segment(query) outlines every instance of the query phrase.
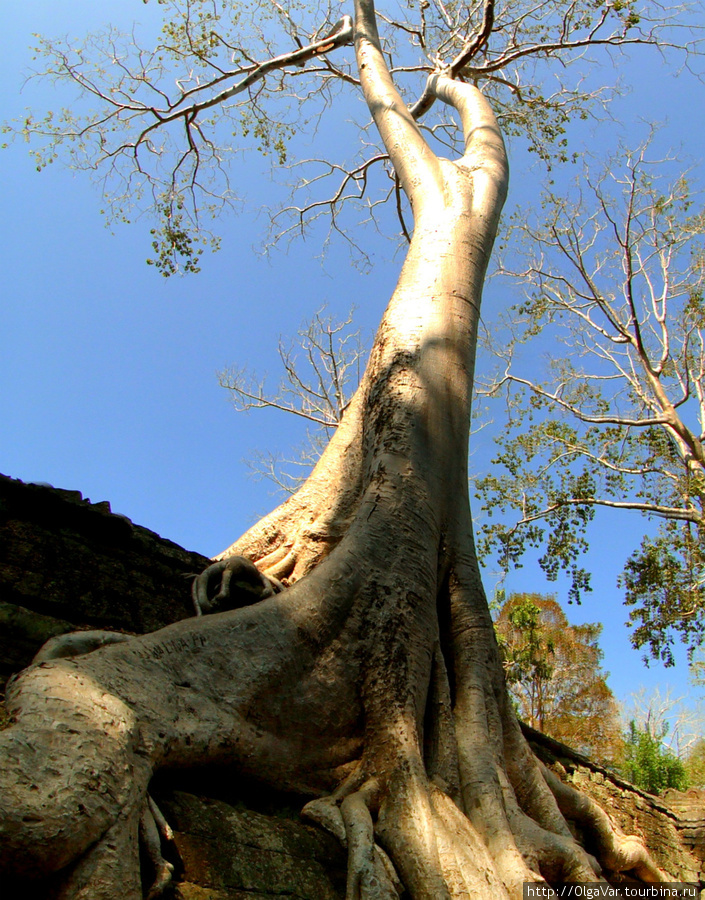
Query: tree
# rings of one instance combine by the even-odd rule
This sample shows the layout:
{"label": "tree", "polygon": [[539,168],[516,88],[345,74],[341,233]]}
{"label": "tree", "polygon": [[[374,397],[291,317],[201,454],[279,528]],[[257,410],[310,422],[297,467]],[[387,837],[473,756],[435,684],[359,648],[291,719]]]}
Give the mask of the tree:
{"label": "tree", "polygon": [[688,785],[688,779],[684,763],[676,756],[663,746],[662,741],[668,732],[666,726],[660,731],[654,731],[647,727],[640,729],[632,719],[626,736],[624,760],[621,767],[625,777],[637,786],[657,795],[667,788],[673,788],[683,791]]}
{"label": "tree", "polygon": [[670,688],[663,690],[656,688],[648,692],[643,688],[632,695],[624,714],[625,721],[635,721],[638,730],[661,735],[660,744],[673,755],[681,759],[685,759],[697,743],[703,729],[703,711],[700,704],[693,705],[687,702],[685,697],[674,697]]}
{"label": "tree", "polygon": [[683,763],[688,784],[693,787],[702,789],[705,788],[705,739],[701,738],[688,750],[683,760]]}
{"label": "tree", "polygon": [[603,627],[598,622],[571,626],[555,597],[536,594],[512,594],[503,604],[495,621],[495,625],[504,657],[505,674],[520,717],[526,723],[586,754],[612,764],[621,752],[621,725],[617,705],[600,665],[602,653],[597,643]]}
{"label": "tree", "polygon": [[343,322],[335,320],[321,309],[299,329],[295,340],[285,345],[280,338],[278,350],[284,373],[277,392],[268,392],[264,381],[240,367],[231,367],[219,374],[219,383],[229,391],[235,410],[269,409],[297,416],[308,423],[307,439],[297,458],[284,461],[269,453],[258,453],[252,462],[251,468],[255,474],[269,479],[287,494],[293,493],[306,479],[342,418],[359,383],[366,354],[359,330],[352,332],[353,310]]}
{"label": "tree", "polygon": [[657,794],[668,788],[684,790],[689,786],[700,786],[703,780],[702,771],[703,742],[702,737],[702,709],[685,704],[684,698],[674,697],[668,689],[664,692],[657,688],[647,694],[643,689],[633,695],[627,713],[629,724],[624,736],[624,753],[618,767],[628,779],[641,788]]}
{"label": "tree", "polygon": [[[705,459],[703,452],[705,346],[703,326],[704,246],[705,223],[699,197],[684,176],[670,182],[643,150],[626,155],[625,170],[607,169],[598,180],[584,173],[576,200],[548,194],[544,222],[531,217],[520,225],[528,239],[525,262],[504,271],[524,288],[525,299],[511,309],[512,336],[500,353],[504,372],[487,390],[506,394],[508,414],[493,472],[476,483],[485,508],[494,519],[484,525],[482,553],[498,552],[504,567],[516,565],[528,546],[544,548],[541,565],[551,579],[562,569],[571,575],[573,599],[589,588],[589,575],[582,566],[587,529],[597,509],[638,513],[661,523],[658,532],[649,531],[625,564],[622,580],[630,613],[633,643],[670,664],[676,634],[692,649],[702,640],[705,574],[703,550]],[[511,360],[515,349],[540,335],[564,348],[547,365],[546,381],[538,379],[533,361],[523,368]],[[509,516],[497,522],[500,511]]]}
{"label": "tree", "polygon": [[[570,89],[548,99],[520,77],[519,62],[536,57],[536,68],[592,46],[658,42],[662,7],[583,3],[472,8],[421,4],[414,29],[399,15],[390,28],[420,51],[414,71],[429,78],[411,111],[399,94],[378,31],[371,0],[357,0],[354,26],[345,18],[323,37],[303,33],[293,22],[294,10],[273,6],[280,18],[258,23],[267,62],[244,46],[247,7],[233,9],[233,30],[224,36],[209,4],[190,0],[183,17],[170,19],[158,51],[126,60],[108,35],[105,60],[118,71],[117,81],[105,88],[102,68],[87,75],[86,56],[50,47],[54,68],[103,102],[102,111],[78,127],[70,111],[59,124],[25,124],[27,132],[44,129],[90,164],[126,162],[166,218],[156,239],[159,264],[168,272],[182,256],[188,269],[197,266],[187,227],[209,161],[220,174],[223,157],[208,131],[212,109],[239,115],[227,102],[244,96],[264,146],[283,152],[278,139],[287,127],[275,104],[292,80],[324,100],[332,80],[361,91],[384,146],[383,156],[413,209],[414,227],[399,281],[376,336],[362,381],[314,471],[297,493],[241,537],[201,576],[196,590],[226,595],[233,567],[246,556],[270,582],[287,587],[251,606],[197,618],[78,657],[30,667],[13,682],[7,700],[15,724],[0,735],[0,872],[21,877],[58,871],[58,896],[74,900],[140,897],[138,833],[155,829],[147,789],[155,770],[224,763],[251,777],[314,797],[304,812],[347,842],[349,896],[367,899],[396,897],[392,865],[412,898],[521,896],[523,881],[593,880],[599,866],[572,836],[564,812],[593,836],[606,868],[656,882],[665,878],[638,840],[626,838],[594,804],[537,763],[522,735],[505,687],[501,660],[475,554],[468,498],[467,453],[476,338],[483,281],[507,187],[507,161],[500,128],[487,100],[473,82],[482,82],[502,113],[504,128],[527,129],[539,150],[589,98]],[[462,128],[460,156],[452,161],[437,155],[415,120],[435,103],[456,112]],[[167,172],[161,128],[186,142]],[[269,55],[273,22],[283,22],[291,52]],[[175,89],[157,79],[183,58],[187,67]],[[356,68],[328,58],[353,38]],[[370,166],[345,169],[344,183],[362,179]],[[451,133],[441,117],[431,127],[443,140]],[[271,97],[275,109],[267,119],[261,105]]]}

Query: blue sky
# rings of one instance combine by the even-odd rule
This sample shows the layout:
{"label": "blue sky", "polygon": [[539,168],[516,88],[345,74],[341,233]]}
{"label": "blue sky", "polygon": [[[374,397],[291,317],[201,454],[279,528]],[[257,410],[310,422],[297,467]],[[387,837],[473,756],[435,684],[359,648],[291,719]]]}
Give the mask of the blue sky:
{"label": "blue sky", "polygon": [[[278,381],[276,338],[291,333],[326,302],[331,312],[343,316],[355,303],[360,327],[371,331],[380,317],[400,264],[382,243],[368,274],[351,267],[344,248],[334,248],[323,265],[315,238],[265,257],[258,251],[267,216],[256,211],[273,203],[275,194],[260,158],[243,160],[235,178],[247,188],[248,206],[223,227],[223,250],[207,261],[198,277],[165,280],[143,262],[150,251],[146,223],[108,230],[101,219],[99,194],[84,175],[52,165],[39,174],[24,147],[20,143],[1,153],[0,240],[4,262],[4,297],[0,310],[0,471],[13,477],[79,490],[92,501],[109,500],[114,510],[188,548],[210,555],[221,550],[274,504],[269,483],[253,481],[243,460],[253,448],[285,451],[302,438],[297,424],[271,413],[235,414],[215,375],[228,364],[248,364]],[[581,608],[566,607],[571,620],[604,622],[602,645],[613,691],[622,698],[641,685],[672,684],[679,693],[690,690],[685,669],[644,668],[639,653],[630,648],[616,577],[625,558],[639,542],[641,519],[604,517],[593,531],[589,563],[595,573],[593,594]],[[1,58],[4,120],[21,114],[25,106],[59,103],[48,86],[21,86],[30,64],[31,33],[76,34],[109,21],[128,26],[134,18],[156,16],[160,7],[137,0],[104,0],[100,5],[79,0],[29,0],[3,8]],[[703,143],[703,85],[684,73],[676,79],[661,74],[657,56],[633,72],[638,87],[617,113],[670,123],[669,143],[696,156]],[[535,567],[529,565],[507,581],[507,590],[555,591],[565,601],[564,586],[547,584]],[[512,196],[522,195],[524,173],[514,160]],[[480,434],[479,456],[491,453],[488,429]],[[487,304],[505,302],[489,288]]]}

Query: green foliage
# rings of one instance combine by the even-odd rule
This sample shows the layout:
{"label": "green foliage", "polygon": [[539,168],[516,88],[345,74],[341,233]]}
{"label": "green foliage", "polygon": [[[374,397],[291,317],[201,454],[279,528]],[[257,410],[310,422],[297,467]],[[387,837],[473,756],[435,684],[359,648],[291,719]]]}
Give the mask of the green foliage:
{"label": "green foliage", "polygon": [[647,724],[644,728],[639,728],[632,719],[625,737],[624,759],[620,768],[627,779],[638,787],[656,795],[669,787],[684,791],[688,785],[688,778],[685,766],[680,759],[664,747],[662,742],[669,730],[665,723],[659,733],[652,733]]}
{"label": "green foliage", "polygon": [[537,686],[537,694],[543,682],[550,680],[554,672],[551,660],[554,653],[554,643],[552,638],[546,635],[540,623],[541,609],[527,594],[514,599],[514,603],[510,604],[507,616],[511,629],[522,636],[518,641],[500,637],[505,663],[505,676],[509,685],[520,683],[532,683]]}
{"label": "green foliage", "polygon": [[630,623],[633,628],[633,640],[639,646],[649,646],[652,657],[660,657],[668,666],[673,664],[673,632],[675,624],[683,640],[688,642],[692,652],[702,641],[705,625],[705,556],[703,552],[703,540],[705,536],[702,525],[666,520],[655,537],[644,537],[640,548],[633,553],[626,562],[621,582],[625,590],[627,606],[635,607],[630,613]]}
{"label": "green foliage", "polygon": [[[576,200],[548,193],[543,214],[518,218],[509,230],[524,236],[526,256],[504,272],[523,287],[524,298],[510,309],[503,331],[498,328],[490,338],[505,375],[483,390],[491,398],[501,398],[506,415],[490,474],[475,478],[476,492],[486,517],[480,528],[479,550],[483,559],[494,557],[504,570],[520,566],[525,552],[535,551],[549,580],[564,572],[570,580],[570,599],[579,601],[591,582],[583,561],[595,510],[628,511],[662,523],[657,535],[647,524],[641,547],[627,560],[621,582],[629,607],[633,643],[671,665],[677,636],[692,650],[703,640],[705,565],[705,457],[701,440],[705,411],[702,374],[705,369],[704,252],[705,222],[693,187],[682,176],[670,182],[645,160],[645,149],[632,155],[623,174],[609,168],[598,181],[586,174]],[[530,342],[538,338],[553,350],[537,376],[538,354],[531,352]]]}
{"label": "green foliage", "polygon": [[705,788],[705,738],[700,738],[689,750],[683,760],[686,775],[689,786],[702,789]]}
{"label": "green foliage", "polygon": [[[580,465],[576,430],[562,421],[548,420],[532,424],[523,432],[517,430],[518,419],[514,419],[496,441],[499,452],[492,460],[491,473],[475,479],[476,496],[482,500],[487,517],[480,530],[478,549],[482,560],[495,554],[503,571],[521,566],[521,560],[527,548],[544,548],[538,562],[549,580],[555,581],[563,570],[570,575],[569,599],[579,603],[583,593],[590,590],[590,576],[581,563],[587,548],[586,531],[595,514],[592,504],[573,503],[573,498],[590,498],[594,493],[594,475],[590,469]],[[497,514],[505,514],[510,509],[521,519],[521,523],[494,520]],[[525,413],[530,419],[541,404],[540,399],[530,398]]]}

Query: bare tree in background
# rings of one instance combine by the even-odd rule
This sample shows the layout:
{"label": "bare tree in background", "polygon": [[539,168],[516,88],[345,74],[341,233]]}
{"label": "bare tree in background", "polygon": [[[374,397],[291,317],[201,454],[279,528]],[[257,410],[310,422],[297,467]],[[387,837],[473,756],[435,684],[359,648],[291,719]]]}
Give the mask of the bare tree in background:
{"label": "bare tree in background", "polygon": [[284,374],[277,389],[273,392],[267,388],[266,382],[244,368],[230,367],[219,374],[219,384],[229,391],[235,410],[242,412],[258,408],[291,414],[307,422],[307,438],[296,456],[284,460],[271,453],[258,451],[248,463],[255,475],[268,478],[285,494],[292,494],[305,481],[342,418],[359,384],[368,352],[358,330],[353,331],[353,309],[342,322],[325,313],[325,307],[315,313],[312,320],[303,324],[294,339],[287,342],[279,340],[278,353]]}
{"label": "bare tree in background", "polygon": [[[590,584],[581,559],[586,547],[585,532],[597,509],[640,514],[661,524],[656,534],[650,529],[626,563],[622,577],[636,647],[648,647],[652,656],[672,662],[672,642],[677,635],[693,649],[702,640],[705,611],[705,457],[702,443],[705,425],[705,254],[705,223],[701,197],[685,176],[668,181],[666,163],[653,164],[646,148],[626,154],[624,166],[610,165],[598,179],[585,172],[573,198],[548,195],[545,221],[531,215],[515,225],[525,236],[526,259],[503,273],[522,286],[525,298],[510,311],[508,330],[493,338],[502,371],[499,380],[481,389],[503,398],[506,425],[492,471],[476,483],[485,508],[494,516],[483,528],[482,553],[497,551],[505,568],[515,564],[530,545],[542,547],[541,565],[551,578],[563,568],[571,575],[575,600]],[[553,348],[544,364],[526,351],[540,334]]]}

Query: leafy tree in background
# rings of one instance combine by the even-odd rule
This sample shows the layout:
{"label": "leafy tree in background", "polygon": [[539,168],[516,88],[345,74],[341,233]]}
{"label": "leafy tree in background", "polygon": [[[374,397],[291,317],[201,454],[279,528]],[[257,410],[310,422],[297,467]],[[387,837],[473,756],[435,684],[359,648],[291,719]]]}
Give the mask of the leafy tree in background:
{"label": "leafy tree in background", "polygon": [[602,629],[600,623],[571,625],[555,597],[536,594],[511,594],[501,607],[494,623],[504,656],[505,674],[520,717],[526,723],[584,753],[607,763],[614,763],[621,754],[621,725],[618,707],[601,666],[602,654],[598,642]]}
{"label": "leafy tree in background", "polygon": [[683,763],[689,786],[702,789],[705,788],[705,738],[700,737],[689,749],[683,759]]}
{"label": "leafy tree in background", "polygon": [[[610,163],[599,178],[585,172],[572,196],[546,195],[542,218],[531,212],[509,227],[524,238],[524,262],[504,265],[503,273],[523,288],[524,299],[509,310],[507,330],[491,337],[502,367],[500,377],[482,389],[504,399],[506,423],[491,473],[475,482],[488,518],[482,529],[481,554],[497,553],[505,569],[518,564],[527,548],[541,548],[540,564],[551,580],[562,570],[571,575],[573,600],[589,589],[589,575],[582,563],[588,527],[597,509],[642,516],[661,525],[656,532],[649,529],[626,563],[621,580],[629,607],[633,643],[670,664],[676,635],[693,650],[705,632],[705,457],[703,449],[705,422],[705,218],[700,195],[685,176],[669,182],[665,165],[652,163],[646,149],[624,154],[624,165]],[[530,346],[538,339],[559,348],[540,368]]]}
{"label": "leafy tree in background", "polygon": [[633,719],[625,736],[624,757],[620,767],[625,777],[635,785],[651,793],[658,794],[668,788],[684,791],[688,785],[687,769],[682,760],[662,745],[668,731],[666,724],[659,730],[651,729],[648,724],[640,729]]}
{"label": "leafy tree in background", "polygon": [[[29,668],[13,682],[8,696],[14,725],[0,734],[0,875],[24,878],[54,873],[60,900],[135,900],[141,896],[138,834],[155,832],[147,790],[154,771],[227,764],[251,779],[311,797],[303,812],[348,845],[348,897],[393,900],[400,880],[412,900],[520,897],[524,881],[592,881],[600,868],[574,837],[564,815],[570,813],[615,871],[628,871],[649,882],[667,879],[638,840],[626,838],[592,802],[538,763],[522,735],[509,696],[475,553],[467,481],[470,409],[482,287],[507,187],[507,161],[501,132],[520,135],[547,161],[567,156],[565,129],[571,116],[587,115],[602,92],[585,90],[586,51],[644,45],[665,49],[679,40],[674,12],[654,0],[600,4],[581,2],[450,4],[440,1],[385,7],[383,46],[372,0],[355,0],[353,20],[325,6],[164,0],[165,26],[155,48],[146,50],[110,31],[83,43],[43,41],[44,74],[79,89],[92,107],[76,102],[56,115],[25,118],[21,133],[47,139],[38,166],[64,152],[74,166],[101,173],[108,211],[128,216],[130,201],[152,203],[156,217],[153,261],[166,274],[200,265],[194,232],[209,213],[228,208],[237,190],[225,165],[232,149],[256,147],[282,165],[298,128],[331,134],[329,112],[359,119],[361,155],[343,162],[311,160],[300,169],[302,192],[274,227],[301,231],[322,212],[342,234],[346,199],[357,200],[366,218],[389,196],[409,245],[399,281],[377,333],[361,383],[311,476],[297,492],[229,547],[196,583],[199,596],[215,588],[224,603],[244,555],[280,590],[255,605],[197,618],[81,656]],[[544,90],[552,71],[560,72],[558,91]],[[328,182],[332,192],[314,200],[310,193]],[[614,72],[604,54],[595,70]]]}
{"label": "leafy tree in background", "polygon": [[543,617],[544,608],[543,599],[538,595],[512,594],[500,609],[495,625],[503,655],[506,680],[517,702],[520,717],[530,725],[543,731],[546,727],[546,703],[548,686],[554,674],[555,643],[552,636],[544,626]]}

